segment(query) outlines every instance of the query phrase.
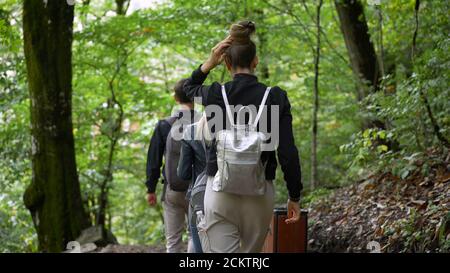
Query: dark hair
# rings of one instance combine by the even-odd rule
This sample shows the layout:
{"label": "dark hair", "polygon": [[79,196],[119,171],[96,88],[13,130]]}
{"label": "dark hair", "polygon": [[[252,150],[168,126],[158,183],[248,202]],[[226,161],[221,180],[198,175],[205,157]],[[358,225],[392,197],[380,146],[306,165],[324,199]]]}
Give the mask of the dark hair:
{"label": "dark hair", "polygon": [[226,56],[225,56],[227,63],[231,65],[234,68],[238,67],[245,68],[249,68],[252,62],[256,55],[256,47],[254,43],[251,39],[251,35],[255,32],[256,28],[254,23],[250,21],[243,21],[232,25],[230,29],[230,35],[233,40],[231,45],[225,52]]}
{"label": "dark hair", "polygon": [[177,82],[174,87],[175,96],[176,100],[180,102],[181,103],[191,103],[192,101],[191,99],[187,97],[183,89],[184,89],[184,85],[187,80],[188,79],[182,79]]}

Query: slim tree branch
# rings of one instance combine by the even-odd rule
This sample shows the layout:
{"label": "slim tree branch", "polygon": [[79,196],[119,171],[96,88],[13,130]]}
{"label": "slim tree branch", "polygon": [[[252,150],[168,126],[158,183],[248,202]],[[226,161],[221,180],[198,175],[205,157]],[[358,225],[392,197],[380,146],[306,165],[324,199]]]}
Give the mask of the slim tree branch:
{"label": "slim tree branch", "polygon": [[385,75],[384,64],[384,54],[383,35],[383,16],[381,7],[378,4],[376,7],[378,17],[379,31],[379,42],[378,40],[379,46],[379,61],[381,77],[384,77]]}
{"label": "slim tree branch", "polygon": [[316,38],[316,48],[314,56],[314,74],[315,72],[314,81],[314,93],[313,114],[312,135],[312,139],[311,166],[312,164],[311,173],[311,189],[314,190],[317,186],[318,182],[317,161],[317,136],[319,101],[319,69],[321,49],[321,28],[320,21],[321,9],[323,4],[323,0],[319,0],[317,7],[316,22],[317,29]]}

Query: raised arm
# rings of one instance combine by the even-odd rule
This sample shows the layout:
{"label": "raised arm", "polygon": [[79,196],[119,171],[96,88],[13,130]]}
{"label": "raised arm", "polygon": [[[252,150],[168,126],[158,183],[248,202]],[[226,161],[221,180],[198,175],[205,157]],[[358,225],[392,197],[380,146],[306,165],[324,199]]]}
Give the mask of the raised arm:
{"label": "raised arm", "polygon": [[208,93],[212,86],[207,86],[203,85],[203,84],[207,77],[210,71],[223,62],[225,51],[231,44],[232,41],[230,37],[228,37],[216,45],[211,51],[209,58],[199,67],[193,72],[190,78],[188,78],[184,85],[184,91],[188,97],[192,99],[195,97],[202,97],[202,105],[207,105],[207,99]]}
{"label": "raised arm", "polygon": [[212,86],[208,85],[203,85],[203,83],[206,79],[208,74],[206,74],[202,72],[200,67],[195,70],[192,73],[191,77],[190,77],[186,80],[184,84],[183,91],[185,92],[186,96],[193,100],[196,97],[201,97],[202,101],[202,105],[207,105],[207,100],[208,94]]}

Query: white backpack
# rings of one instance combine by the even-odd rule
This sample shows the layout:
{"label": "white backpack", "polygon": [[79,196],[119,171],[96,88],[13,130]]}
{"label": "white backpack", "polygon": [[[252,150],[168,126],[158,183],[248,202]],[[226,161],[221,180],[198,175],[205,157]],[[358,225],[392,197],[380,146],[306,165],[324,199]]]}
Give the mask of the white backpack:
{"label": "white backpack", "polygon": [[241,111],[246,108],[250,110],[250,115],[249,124],[234,124],[234,118],[226,94],[225,88],[222,84],[222,94],[226,109],[226,113],[231,125],[231,130],[220,130],[216,135],[217,160],[218,170],[214,178],[212,188],[215,191],[232,193],[242,195],[249,195],[253,196],[264,195],[266,191],[265,166],[261,161],[262,147],[265,139],[265,135],[257,130],[257,124],[263,112],[268,95],[270,91],[270,86],[266,89],[256,117],[252,124],[252,118],[251,109],[244,105],[238,112],[238,118]]}

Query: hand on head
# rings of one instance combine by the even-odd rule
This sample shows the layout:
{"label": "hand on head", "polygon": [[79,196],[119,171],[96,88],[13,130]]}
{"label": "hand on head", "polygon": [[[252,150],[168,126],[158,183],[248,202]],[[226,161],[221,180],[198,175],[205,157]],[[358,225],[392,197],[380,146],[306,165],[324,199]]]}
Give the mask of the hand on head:
{"label": "hand on head", "polygon": [[210,55],[207,61],[203,64],[201,68],[202,72],[207,73],[218,65],[222,63],[224,59],[225,55],[225,50],[229,47],[230,47],[233,40],[232,40],[231,36],[227,37],[212,48]]}
{"label": "hand on head", "polygon": [[225,60],[229,71],[240,69],[249,70],[252,72],[255,68],[258,62],[256,55],[256,46],[250,37],[255,33],[256,28],[254,23],[250,21],[242,21],[232,25],[229,32],[229,36],[212,48],[211,53],[208,59],[201,67],[202,73],[207,73]]}

